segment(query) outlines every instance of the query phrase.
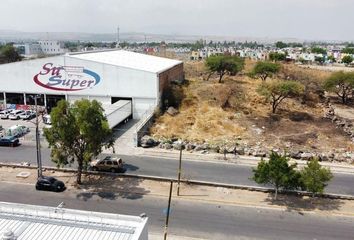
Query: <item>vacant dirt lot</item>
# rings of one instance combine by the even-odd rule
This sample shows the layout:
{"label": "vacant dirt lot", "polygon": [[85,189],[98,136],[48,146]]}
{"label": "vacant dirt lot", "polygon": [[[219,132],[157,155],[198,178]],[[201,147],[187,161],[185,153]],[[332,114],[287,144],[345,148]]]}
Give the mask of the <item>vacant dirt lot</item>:
{"label": "vacant dirt lot", "polygon": [[279,107],[276,114],[271,114],[271,105],[255,91],[262,80],[248,77],[247,74],[255,63],[247,60],[245,69],[242,73],[235,77],[226,76],[223,83],[218,83],[217,76],[212,76],[207,82],[206,77],[206,70],[202,62],[186,62],[185,67],[187,83],[183,85],[183,99],[179,107],[179,114],[171,116],[166,113],[159,117],[151,130],[151,135],[158,138],[178,138],[198,143],[205,142],[211,143],[227,141],[276,148],[292,148],[315,151],[353,150],[354,146],[348,138],[328,120],[323,119],[323,92],[320,87],[324,79],[331,73],[313,69],[304,69],[294,65],[283,65],[280,73],[273,78],[297,80],[305,85],[305,96],[293,99],[285,99]]}

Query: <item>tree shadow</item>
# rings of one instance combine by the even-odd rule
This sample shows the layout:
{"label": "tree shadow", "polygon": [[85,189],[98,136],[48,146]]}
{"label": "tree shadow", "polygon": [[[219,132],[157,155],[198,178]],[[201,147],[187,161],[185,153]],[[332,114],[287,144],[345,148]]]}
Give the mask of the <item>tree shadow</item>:
{"label": "tree shadow", "polygon": [[279,206],[286,206],[288,211],[304,211],[315,210],[326,211],[339,210],[343,202],[338,199],[333,199],[317,197],[312,198],[307,196],[301,196],[294,194],[278,194],[277,200],[274,199],[274,193],[269,193],[265,201],[272,205]]}
{"label": "tree shadow", "polygon": [[80,189],[84,190],[86,192],[81,192],[76,195],[76,198],[85,201],[95,198],[111,200],[115,200],[120,198],[134,200],[143,198],[144,195],[151,192],[142,187],[140,187],[141,179],[133,178],[129,178],[114,176],[105,176],[89,175],[84,177],[83,185],[80,185]]}

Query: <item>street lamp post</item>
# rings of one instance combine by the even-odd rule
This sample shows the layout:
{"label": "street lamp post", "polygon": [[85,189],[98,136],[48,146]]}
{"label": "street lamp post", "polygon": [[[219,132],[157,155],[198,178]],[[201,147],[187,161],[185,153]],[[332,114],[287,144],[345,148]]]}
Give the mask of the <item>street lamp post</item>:
{"label": "street lamp post", "polygon": [[165,226],[164,233],[164,240],[167,240],[168,229],[169,219],[171,208],[172,192],[173,185],[173,181],[171,179],[170,184],[170,188],[169,195],[168,206],[166,216]]}
{"label": "street lamp post", "polygon": [[178,179],[177,192],[177,196],[181,195],[180,194],[180,183],[182,167],[182,145],[181,143],[179,158],[179,162],[178,175]]}
{"label": "street lamp post", "polygon": [[38,110],[37,99],[39,96],[40,95],[35,95],[37,96],[34,96],[35,103],[36,115],[36,123],[35,121],[36,129],[36,150],[37,164],[37,168],[38,178],[41,177],[42,177],[42,164],[41,159],[40,142],[39,125],[38,114]]}

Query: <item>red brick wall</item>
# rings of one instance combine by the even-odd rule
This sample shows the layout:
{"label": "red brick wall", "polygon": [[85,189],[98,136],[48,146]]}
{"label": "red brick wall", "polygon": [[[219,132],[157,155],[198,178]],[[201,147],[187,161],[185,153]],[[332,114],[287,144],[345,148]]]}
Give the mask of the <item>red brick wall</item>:
{"label": "red brick wall", "polygon": [[170,69],[166,71],[159,74],[159,88],[160,96],[165,88],[168,87],[173,80],[183,81],[184,79],[183,63],[182,63],[178,65],[177,65]]}

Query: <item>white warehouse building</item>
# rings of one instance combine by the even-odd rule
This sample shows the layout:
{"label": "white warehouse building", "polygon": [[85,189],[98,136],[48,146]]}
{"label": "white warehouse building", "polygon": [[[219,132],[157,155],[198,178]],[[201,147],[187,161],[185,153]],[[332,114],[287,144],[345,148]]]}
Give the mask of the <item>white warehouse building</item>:
{"label": "white warehouse building", "polygon": [[[171,81],[182,81],[184,77],[183,62],[175,60],[146,55],[122,50],[69,54],[58,56],[24,61],[0,65],[0,107],[22,109],[34,105],[34,95],[40,94],[38,104],[44,106],[49,110],[61,99],[65,99],[71,102],[84,98],[91,100],[95,99],[102,103],[108,114],[113,114],[121,108],[130,108],[130,114],[133,119],[140,119],[146,112],[160,105],[162,93],[169,85]],[[119,123],[107,116],[111,127]]]}
{"label": "white warehouse building", "polygon": [[145,214],[138,216],[125,215],[86,211],[56,207],[39,206],[4,202],[0,202],[0,239],[5,240],[104,240],[148,240],[148,219]]}

